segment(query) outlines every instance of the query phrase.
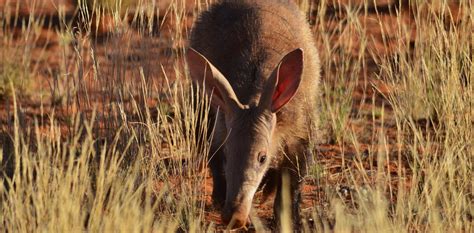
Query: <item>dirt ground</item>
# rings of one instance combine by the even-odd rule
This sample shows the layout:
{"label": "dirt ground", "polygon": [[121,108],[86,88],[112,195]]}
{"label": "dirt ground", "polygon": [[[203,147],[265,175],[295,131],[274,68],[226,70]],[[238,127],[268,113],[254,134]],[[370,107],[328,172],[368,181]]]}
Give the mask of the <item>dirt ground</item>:
{"label": "dirt ground", "polygon": [[[122,79],[133,89],[140,85],[133,83],[140,79],[140,72],[144,72],[150,85],[159,89],[165,86],[165,77],[172,80],[178,75],[174,65],[179,63],[178,56],[186,46],[186,35],[190,30],[197,5],[189,4],[183,14],[184,27],[180,28],[184,36],[176,38],[176,18],[165,15],[168,9],[167,1],[162,1],[159,6],[161,10],[155,17],[159,20],[154,26],[152,32],[144,36],[139,33],[136,25],[131,24],[132,19],[123,21],[124,25],[117,26],[124,31],[113,31],[112,16],[105,16],[98,26],[93,26],[93,35],[85,37],[78,26],[75,38],[70,38],[71,42],[82,44],[80,53],[86,54],[83,61],[75,60],[74,51],[64,51],[64,38],[59,37],[57,31],[62,29],[59,15],[57,13],[58,5],[65,13],[66,19],[77,24],[80,23],[75,5],[67,0],[44,1],[37,6],[33,17],[43,17],[44,23],[40,28],[33,46],[21,37],[21,23],[12,23],[3,26],[10,27],[14,40],[9,46],[17,46],[31,50],[33,77],[32,87],[25,89],[25,93],[18,93],[23,127],[33,126],[34,119],[46,119],[54,110],[57,117],[66,125],[69,116],[79,111],[90,111],[92,106],[101,106],[110,99],[104,99],[101,90],[111,89],[117,79]],[[364,155],[379,150],[377,132],[384,131],[391,147],[397,147],[396,140],[397,129],[394,120],[390,117],[393,113],[384,95],[389,94],[393,89],[376,77],[379,70],[371,54],[375,53],[380,57],[393,56],[397,40],[395,32],[397,31],[395,12],[399,12],[407,29],[413,31],[409,47],[415,39],[415,26],[411,12],[404,1],[384,0],[368,6],[368,14],[364,15],[362,10],[359,16],[369,39],[364,57],[366,66],[358,79],[353,96],[352,114],[348,126],[360,136],[359,141]],[[340,175],[343,169],[354,168],[353,158],[358,154],[352,146],[339,144],[334,141],[328,140],[318,146],[315,161],[324,168],[325,178],[322,182],[331,185],[350,202],[352,188]],[[316,42],[321,47],[317,33],[335,33],[332,43],[335,48],[343,49],[349,53],[349,59],[358,59],[360,50],[357,36],[341,32],[336,23],[345,17],[342,9],[347,6],[357,7],[360,1],[352,0],[338,4],[330,1],[326,9],[327,25],[323,26],[324,32],[314,26]],[[82,72],[83,84],[78,93],[87,92],[87,98],[82,95],[77,102],[72,95],[61,101],[76,103],[64,104],[43,93],[52,93],[55,77],[62,69],[75,73]],[[322,195],[321,187],[316,183],[306,183],[303,187],[303,212],[310,212],[316,205],[323,209],[328,200]],[[210,197],[212,186],[212,177],[207,177],[203,190],[206,194],[206,220],[221,225],[219,212],[212,207]],[[12,123],[12,100],[7,98],[0,102],[0,130],[8,131]],[[396,155],[391,155],[385,166],[388,171],[392,171],[395,178],[399,170],[406,174],[410,172],[406,161],[399,160]],[[258,195],[253,209],[264,222],[272,222],[272,202],[259,203]],[[21,1],[18,10],[20,18],[25,20],[32,15],[33,6]],[[101,64],[100,70],[103,81],[91,81],[94,70],[91,66],[95,61]],[[375,161],[371,158],[366,158],[364,164],[367,170],[376,172]],[[15,1],[0,0],[0,12],[4,12],[7,2],[12,6],[17,6]],[[385,114],[385,119],[373,117],[373,111],[381,111],[382,107]],[[332,58],[334,70],[346,58]],[[315,8],[309,16],[310,22],[314,22],[319,13]],[[392,187],[388,193],[394,194],[399,181],[394,178]],[[333,70],[323,70],[323,78],[328,79]],[[84,70],[73,68],[77,62],[83,62]],[[97,61],[87,56],[93,47]],[[153,108],[156,102],[148,101],[149,108]],[[39,123],[46,128],[48,124],[46,120]],[[419,124],[428,124],[421,118]],[[403,184],[409,186],[410,182],[405,180]],[[117,69],[118,64],[125,68]],[[455,3],[453,9],[455,13]],[[142,70],[136,68],[140,66]]]}

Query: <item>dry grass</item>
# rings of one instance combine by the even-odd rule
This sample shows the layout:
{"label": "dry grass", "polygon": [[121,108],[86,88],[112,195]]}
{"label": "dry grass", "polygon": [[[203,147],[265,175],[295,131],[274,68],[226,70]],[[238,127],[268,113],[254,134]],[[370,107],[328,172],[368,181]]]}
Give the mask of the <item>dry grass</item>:
{"label": "dry grass", "polygon": [[[1,111],[0,140],[1,166],[0,201],[0,230],[8,232],[163,232],[176,231],[197,232],[224,229],[212,216],[206,172],[207,165],[204,155],[209,151],[206,125],[208,105],[204,98],[192,98],[183,58],[189,28],[198,13],[210,4],[206,0],[190,7],[189,1],[175,0],[162,9],[163,2],[126,0],[110,7],[110,1],[80,1],[75,11],[66,11],[60,7],[57,16],[51,17],[33,12],[25,15],[16,5],[0,8],[0,99],[4,99]],[[374,2],[367,1],[298,1],[312,23],[323,66],[323,96],[321,100],[321,121],[326,140],[315,148],[315,163],[306,182],[318,187],[319,192],[306,195],[305,215],[313,220],[304,223],[304,231],[333,232],[474,232],[473,140],[474,136],[473,31],[474,17],[472,1],[400,1],[387,7],[373,8]],[[256,230],[269,229],[268,220],[252,212],[252,221]],[[291,226],[285,223],[282,230],[288,232]]]}

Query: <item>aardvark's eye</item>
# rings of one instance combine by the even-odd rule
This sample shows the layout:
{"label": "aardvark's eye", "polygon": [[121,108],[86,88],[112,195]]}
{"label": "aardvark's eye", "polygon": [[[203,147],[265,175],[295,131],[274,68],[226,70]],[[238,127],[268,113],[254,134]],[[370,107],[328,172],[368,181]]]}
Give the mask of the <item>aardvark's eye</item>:
{"label": "aardvark's eye", "polygon": [[258,161],[261,165],[265,163],[267,159],[267,155],[266,152],[260,152],[257,159]]}

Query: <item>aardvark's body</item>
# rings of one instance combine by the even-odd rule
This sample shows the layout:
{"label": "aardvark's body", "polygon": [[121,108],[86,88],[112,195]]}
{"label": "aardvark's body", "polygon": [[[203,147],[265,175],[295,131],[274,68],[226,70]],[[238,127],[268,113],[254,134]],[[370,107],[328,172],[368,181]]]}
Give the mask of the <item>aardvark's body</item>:
{"label": "aardvark's body", "polygon": [[318,56],[308,24],[296,6],[286,1],[225,1],[214,5],[207,11],[202,13],[193,28],[187,58],[191,77],[201,85],[206,87],[207,93],[212,94],[213,115],[216,125],[211,151],[210,165],[213,177],[213,202],[223,207],[222,219],[236,228],[246,225],[253,197],[259,186],[264,186],[264,192],[269,193],[273,188],[277,188],[274,211],[278,220],[281,201],[281,177],[284,173],[289,175],[294,219],[298,219],[299,185],[305,172],[307,159],[311,154],[308,147],[315,132],[318,90],[320,71]]}

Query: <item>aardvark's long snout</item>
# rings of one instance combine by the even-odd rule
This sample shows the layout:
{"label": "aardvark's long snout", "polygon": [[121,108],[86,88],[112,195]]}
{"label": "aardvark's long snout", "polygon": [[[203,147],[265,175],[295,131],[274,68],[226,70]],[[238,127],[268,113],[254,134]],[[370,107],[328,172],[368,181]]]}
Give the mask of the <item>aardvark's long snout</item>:
{"label": "aardvark's long snout", "polygon": [[226,196],[226,200],[222,214],[222,219],[224,223],[228,225],[229,228],[233,229],[240,228],[245,226],[247,222],[251,207],[253,198],[258,184],[247,184],[240,187],[242,188],[230,189],[228,195]]}

